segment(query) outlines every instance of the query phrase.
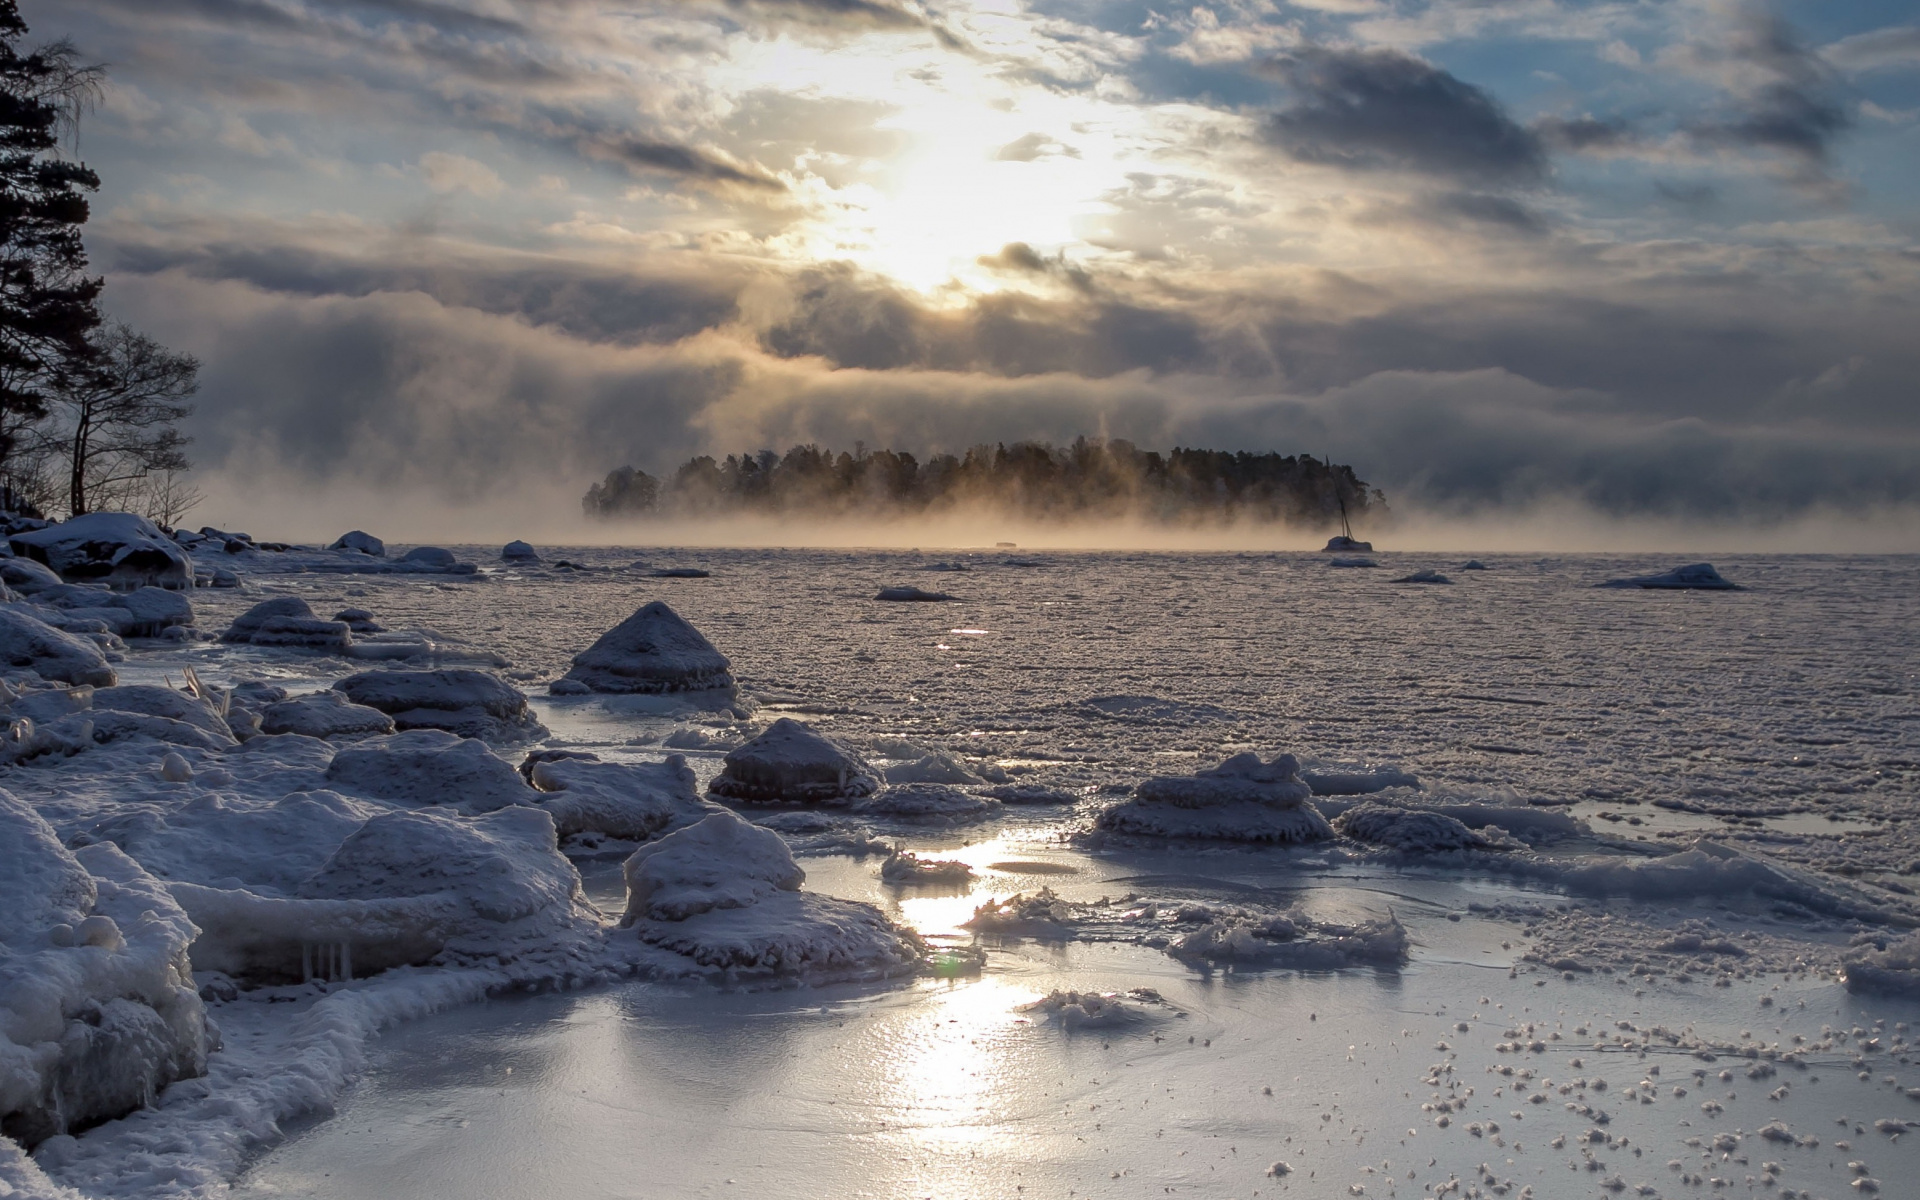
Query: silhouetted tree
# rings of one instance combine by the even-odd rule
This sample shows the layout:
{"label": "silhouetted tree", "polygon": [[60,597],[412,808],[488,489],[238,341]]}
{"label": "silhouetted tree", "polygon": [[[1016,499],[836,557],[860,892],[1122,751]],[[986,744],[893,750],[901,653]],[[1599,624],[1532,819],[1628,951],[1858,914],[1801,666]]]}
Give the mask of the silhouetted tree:
{"label": "silhouetted tree", "polygon": [[185,471],[190,465],[183,450],[189,441],[176,426],[194,410],[186,401],[197,389],[198,362],[192,356],[174,353],[132,328],[116,322],[97,337],[92,359],[62,371],[51,392],[61,433],[55,444],[68,467],[68,512],[77,516],[104,506],[119,509],[144,508],[150,485],[157,474]]}

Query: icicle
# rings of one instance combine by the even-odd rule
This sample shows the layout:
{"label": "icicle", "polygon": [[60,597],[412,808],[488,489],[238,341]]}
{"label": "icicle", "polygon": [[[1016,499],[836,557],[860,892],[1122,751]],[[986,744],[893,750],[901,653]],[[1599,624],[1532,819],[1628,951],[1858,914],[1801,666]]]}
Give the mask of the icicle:
{"label": "icicle", "polygon": [[301,945],[302,959],[302,983],[310,982],[312,978],[312,957],[310,945],[303,941]]}
{"label": "icicle", "polygon": [[342,963],[342,980],[350,982],[353,977],[351,955],[351,943],[343,941],[341,945]]}

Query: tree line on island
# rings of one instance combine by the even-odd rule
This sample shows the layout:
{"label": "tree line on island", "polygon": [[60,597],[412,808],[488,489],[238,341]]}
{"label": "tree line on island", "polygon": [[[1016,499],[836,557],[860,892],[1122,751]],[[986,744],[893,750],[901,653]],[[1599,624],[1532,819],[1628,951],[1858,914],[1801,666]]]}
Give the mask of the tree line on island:
{"label": "tree line on island", "polygon": [[1357,477],[1351,467],[1304,456],[1178,448],[1164,455],[1119,439],[1097,440],[1082,437],[1065,447],[1035,441],[976,446],[961,455],[941,453],[920,462],[913,454],[888,449],[833,452],[813,444],[797,445],[782,455],[769,450],[725,457],[695,456],[663,480],[627,465],[590,486],[582,502],[587,517],[603,520],[769,514],[809,517],[882,519],[977,508],[1036,519],[1132,518],[1171,524],[1253,522],[1322,527],[1339,521],[1342,510],[1355,519],[1385,510],[1385,496]]}
{"label": "tree line on island", "polygon": [[132,511],[171,526],[198,500],[178,423],[193,412],[187,401],[197,389],[198,363],[101,312],[102,277],[91,276],[80,230],[90,216],[86,194],[99,190],[99,176],[67,153],[81,117],[101,95],[103,68],[85,63],[67,41],[24,49],[27,29],[14,0],[0,0],[0,511],[22,516],[76,516],[102,510]]}

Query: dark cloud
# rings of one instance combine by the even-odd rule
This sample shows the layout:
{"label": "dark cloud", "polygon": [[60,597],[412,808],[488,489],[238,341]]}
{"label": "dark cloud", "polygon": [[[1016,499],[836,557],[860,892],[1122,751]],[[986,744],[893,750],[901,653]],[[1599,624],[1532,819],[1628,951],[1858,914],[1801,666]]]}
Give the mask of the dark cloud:
{"label": "dark cloud", "polygon": [[1272,67],[1295,98],[1293,104],[1267,118],[1266,139],[1294,160],[1361,170],[1392,170],[1497,183],[1528,183],[1543,177],[1547,164],[1539,138],[1518,123],[1486,92],[1419,58],[1390,49],[1341,49],[1311,45],[1274,60]]}
{"label": "dark cloud", "polygon": [[1730,111],[1685,126],[1693,137],[1705,145],[1773,152],[1797,161],[1810,177],[1825,173],[1834,141],[1853,126],[1852,115],[1838,97],[1838,83],[1829,64],[1783,19],[1769,12],[1752,10],[1742,13],[1723,52],[1730,61],[1760,71],[1768,80],[1740,95]]}
{"label": "dark cloud", "polygon": [[609,157],[641,170],[659,171],[707,181],[736,184],[757,189],[784,190],[785,185],[762,168],[738,166],[727,161],[714,152],[678,143],[630,138],[594,138],[583,143],[583,148],[591,155]]}
{"label": "dark cloud", "polygon": [[1534,236],[1547,232],[1546,222],[1531,209],[1508,196],[1476,192],[1451,191],[1420,198],[1413,203],[1412,210],[1443,224],[1467,224],[1494,227],[1512,233]]}
{"label": "dark cloud", "polygon": [[1532,130],[1542,143],[1553,148],[1577,153],[1613,150],[1633,145],[1638,139],[1632,127],[1620,117],[1603,119],[1584,116],[1577,118],[1548,117],[1533,123]]}

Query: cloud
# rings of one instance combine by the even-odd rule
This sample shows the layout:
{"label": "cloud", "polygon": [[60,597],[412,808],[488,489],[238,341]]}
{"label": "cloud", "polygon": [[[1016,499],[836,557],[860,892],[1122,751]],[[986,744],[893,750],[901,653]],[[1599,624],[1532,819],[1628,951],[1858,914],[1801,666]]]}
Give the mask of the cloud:
{"label": "cloud", "polygon": [[443,193],[466,191],[478,196],[487,197],[498,195],[506,185],[492,168],[476,160],[455,154],[433,151],[422,156],[419,165],[433,191]]}
{"label": "cloud", "polygon": [[1547,161],[1537,136],[1513,120],[1493,96],[1420,58],[1391,49],[1348,49],[1308,46],[1275,59],[1272,67],[1293,95],[1294,103],[1270,116],[1263,130],[1268,141],[1296,161],[1361,170],[1393,170],[1495,183],[1531,183],[1544,175]]}
{"label": "cloud", "polygon": [[1845,70],[1863,72],[1920,65],[1920,25],[1886,27],[1845,37],[1825,47],[1821,55],[1828,61]]}
{"label": "cloud", "polygon": [[997,161],[1032,162],[1044,157],[1080,157],[1079,151],[1045,134],[1031,132],[999,148],[992,157]]}

